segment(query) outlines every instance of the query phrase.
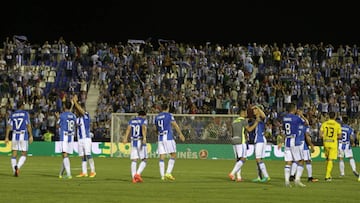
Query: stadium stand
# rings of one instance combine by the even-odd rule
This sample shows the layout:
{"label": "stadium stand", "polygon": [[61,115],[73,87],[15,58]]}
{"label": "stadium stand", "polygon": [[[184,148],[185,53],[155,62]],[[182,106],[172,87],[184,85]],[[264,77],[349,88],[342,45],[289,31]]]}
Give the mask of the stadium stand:
{"label": "stadium stand", "polygon": [[[318,133],[319,124],[326,119],[328,111],[335,111],[340,116],[348,116],[357,133],[360,131],[359,116],[359,78],[358,49],[356,45],[340,45],[336,48],[329,44],[320,43],[316,44],[262,44],[250,43],[245,45],[235,44],[186,44],[160,38],[156,43],[149,41],[130,41],[113,44],[92,42],[76,44],[58,40],[56,46],[50,43],[50,47],[57,47],[59,50],[50,49],[49,55],[43,51],[43,45],[26,45],[32,47],[30,59],[26,61],[22,54],[23,46],[10,41],[5,42],[1,54],[1,107],[6,116],[19,99],[26,96],[29,107],[34,116],[40,111],[47,116],[49,112],[62,106],[57,100],[63,101],[73,94],[77,94],[81,101],[87,103],[89,89],[98,90],[100,94],[97,98],[90,97],[92,102],[97,101],[97,105],[90,105],[93,113],[93,132],[97,140],[109,140],[110,120],[112,112],[132,113],[144,108],[148,113],[158,113],[158,107],[165,99],[171,102],[173,112],[179,114],[235,114],[241,105],[262,104],[265,108],[273,138],[270,140],[276,140],[276,136],[281,133],[280,118],[289,102],[296,102],[299,108],[304,110],[311,121],[312,138],[316,144],[319,140]],[[86,81],[86,91],[81,91],[81,79]],[[50,95],[53,88],[57,98],[51,99]],[[31,85],[30,91],[25,91],[26,85]],[[40,124],[44,126],[42,132],[46,131],[46,124]],[[69,87],[74,84],[74,88]]]}

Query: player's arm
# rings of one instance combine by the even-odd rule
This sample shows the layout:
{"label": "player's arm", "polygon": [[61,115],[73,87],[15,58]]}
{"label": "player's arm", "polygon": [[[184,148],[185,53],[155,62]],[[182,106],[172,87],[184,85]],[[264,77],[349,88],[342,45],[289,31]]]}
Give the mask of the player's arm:
{"label": "player's arm", "polygon": [[323,125],[321,125],[319,133],[319,136],[322,140],[324,136],[324,129]]}
{"label": "player's arm", "polygon": [[27,128],[29,136],[29,141],[28,139],[30,145],[33,141],[32,127],[30,123],[28,123],[27,126]]}
{"label": "player's arm", "polygon": [[57,120],[56,124],[56,128],[59,129],[59,133],[58,131],[59,135],[60,133],[61,123],[60,125],[61,121],[61,118],[60,120],[61,114],[60,112],[55,112],[55,116]]}
{"label": "player's arm", "polygon": [[128,125],[124,136],[123,139],[123,144],[126,144],[128,142],[128,138],[131,130],[131,126],[129,125]]}
{"label": "player's arm", "polygon": [[74,95],[72,99],[73,104],[74,106],[79,112],[82,116],[85,115],[85,111],[78,102],[78,98],[77,95]]}
{"label": "player's arm", "polygon": [[355,137],[354,132],[355,131],[352,131],[349,137],[350,137],[350,142],[351,146],[355,147],[353,146],[355,146],[355,142],[354,135]]}
{"label": "player's arm", "polygon": [[304,122],[306,126],[309,126],[309,122],[307,118],[303,115],[303,111],[299,110],[296,111],[298,112],[296,112]]}
{"label": "player's arm", "polygon": [[314,145],[311,140],[311,137],[309,132],[305,132],[305,139],[306,143],[309,147],[312,154],[315,150],[314,149]]}
{"label": "player's arm", "polygon": [[263,110],[256,105],[257,106],[252,107],[252,109],[256,109],[257,110],[259,115],[261,119],[265,119],[266,117],[266,116]]}
{"label": "player's arm", "polygon": [[179,134],[180,138],[181,141],[185,141],[185,137],[181,131],[180,126],[179,128],[178,124],[174,121],[171,122],[172,125],[175,129],[178,134]]}
{"label": "player's arm", "polygon": [[245,129],[248,131],[246,132],[250,132],[254,130],[260,121],[260,119],[261,118],[257,117],[253,124],[251,126],[249,125],[245,126]]}
{"label": "player's arm", "polygon": [[342,133],[341,126],[339,126],[339,129],[337,133],[338,140],[341,140],[342,138]]}
{"label": "player's arm", "polygon": [[281,149],[285,141],[285,137],[281,131],[279,136],[278,134],[277,141],[277,145],[278,149]]}
{"label": "player's arm", "polygon": [[5,137],[5,143],[8,144],[9,142],[9,136],[12,126],[8,124],[6,128]]}
{"label": "player's arm", "polygon": [[142,132],[143,138],[142,143],[145,144],[147,143],[147,126],[143,124],[142,127]]}

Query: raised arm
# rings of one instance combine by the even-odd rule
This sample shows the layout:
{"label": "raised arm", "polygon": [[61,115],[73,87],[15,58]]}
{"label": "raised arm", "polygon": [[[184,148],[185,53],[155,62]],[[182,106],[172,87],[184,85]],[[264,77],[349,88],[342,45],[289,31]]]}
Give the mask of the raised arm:
{"label": "raised arm", "polygon": [[78,102],[78,98],[77,95],[74,95],[72,99],[73,104],[76,109],[82,116],[85,115],[85,111]]}

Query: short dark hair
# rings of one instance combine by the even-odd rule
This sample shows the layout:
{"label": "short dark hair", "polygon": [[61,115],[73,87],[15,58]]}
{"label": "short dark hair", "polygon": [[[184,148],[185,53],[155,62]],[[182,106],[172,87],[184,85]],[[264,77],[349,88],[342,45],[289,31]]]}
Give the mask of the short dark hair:
{"label": "short dark hair", "polygon": [[24,104],[24,101],[20,100],[19,100],[16,105],[19,110]]}
{"label": "short dark hair", "polygon": [[66,100],[65,103],[65,108],[67,109],[71,109],[72,104],[70,100]]}
{"label": "short dark hair", "polygon": [[243,111],[247,111],[248,109],[246,105],[243,105],[241,106],[240,107],[238,110],[238,113],[241,113]]}
{"label": "short dark hair", "polygon": [[164,110],[169,108],[169,104],[164,101],[161,105],[161,109]]}
{"label": "short dark hair", "polygon": [[138,110],[138,115],[141,116],[146,116],[146,112],[144,110],[140,110],[139,112]]}
{"label": "short dark hair", "polygon": [[296,104],[294,103],[289,103],[287,107],[287,111],[291,111],[295,109],[296,109]]}
{"label": "short dark hair", "polygon": [[332,111],[330,113],[329,111],[329,116],[331,119],[335,119],[336,113]]}
{"label": "short dark hair", "polygon": [[350,119],[346,116],[343,116],[342,119],[343,122],[347,124],[349,120]]}

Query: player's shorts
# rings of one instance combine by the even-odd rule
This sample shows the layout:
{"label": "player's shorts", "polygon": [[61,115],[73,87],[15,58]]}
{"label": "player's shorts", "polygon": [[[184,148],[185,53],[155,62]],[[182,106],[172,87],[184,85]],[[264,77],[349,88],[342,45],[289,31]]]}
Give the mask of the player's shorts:
{"label": "player's shorts", "polygon": [[148,158],[147,149],[147,145],[145,144],[141,144],[140,146],[134,147],[134,146],[131,148],[130,157],[131,160],[138,159],[144,159]]}
{"label": "player's shorts", "polygon": [[166,154],[175,153],[176,151],[176,145],[175,140],[165,140],[161,141],[158,141],[158,145],[157,152],[159,154]]}
{"label": "player's shorts", "polygon": [[237,145],[233,145],[234,155],[235,155],[235,159],[242,158],[247,158],[247,148],[246,144],[235,144]]}
{"label": "player's shorts", "polygon": [[284,159],[286,162],[293,161],[297,161],[305,159],[304,158],[303,151],[303,146],[294,146],[292,147],[285,147],[284,154]]}
{"label": "player's shorts", "polygon": [[79,139],[78,142],[78,155],[82,157],[82,156],[91,155],[92,142],[91,138],[82,138],[84,139]]}
{"label": "player's shorts", "polygon": [[26,140],[12,140],[12,144],[11,148],[12,150],[21,151],[28,151],[28,141]]}
{"label": "player's shorts", "polygon": [[338,155],[338,148],[336,147],[324,147],[325,155],[328,159],[336,160]]}
{"label": "player's shorts", "polygon": [[311,161],[311,154],[309,149],[303,151],[304,161]]}
{"label": "player's shorts", "polygon": [[[70,136],[64,135],[64,140],[66,141],[60,141],[60,151],[64,153],[64,152],[69,154],[73,154],[74,148],[74,136]],[[69,140],[71,141],[68,141]]]}
{"label": "player's shorts", "polygon": [[348,158],[353,157],[353,153],[352,149],[346,148],[348,149],[339,149],[338,152],[338,157],[343,157]]}
{"label": "player's shorts", "polygon": [[266,142],[261,142],[263,143],[256,143],[255,146],[255,158],[260,159],[265,158],[265,152],[266,146]]}

